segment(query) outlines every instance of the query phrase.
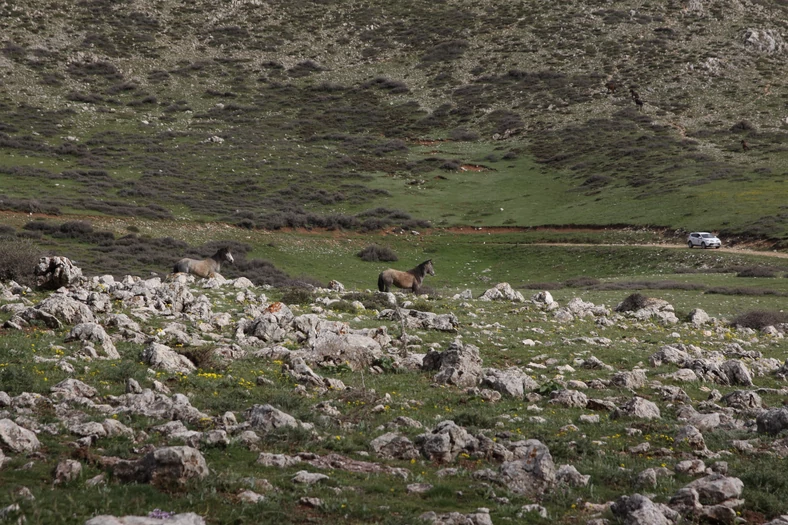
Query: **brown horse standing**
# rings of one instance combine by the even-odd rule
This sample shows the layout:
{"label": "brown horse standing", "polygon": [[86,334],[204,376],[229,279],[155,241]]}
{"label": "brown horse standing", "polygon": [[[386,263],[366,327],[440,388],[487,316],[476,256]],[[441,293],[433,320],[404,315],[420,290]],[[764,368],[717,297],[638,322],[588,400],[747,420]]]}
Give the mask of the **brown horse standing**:
{"label": "brown horse standing", "polygon": [[184,258],[178,261],[174,266],[173,272],[178,273],[180,272],[193,274],[203,278],[213,278],[219,271],[223,262],[233,263],[234,260],[229,248],[223,247],[218,250],[214,255],[209,258],[202,260]]}
{"label": "brown horse standing", "polygon": [[435,275],[431,258],[408,271],[401,271],[389,268],[380,273],[378,279],[378,287],[381,292],[388,292],[392,284],[398,288],[409,289],[414,293],[418,292],[425,275]]}

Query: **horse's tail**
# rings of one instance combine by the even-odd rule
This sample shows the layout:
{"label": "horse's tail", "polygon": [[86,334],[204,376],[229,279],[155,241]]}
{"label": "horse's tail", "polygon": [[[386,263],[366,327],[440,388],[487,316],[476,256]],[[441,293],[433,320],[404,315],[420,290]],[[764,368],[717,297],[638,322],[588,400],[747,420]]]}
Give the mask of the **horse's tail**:
{"label": "horse's tail", "polygon": [[378,288],[380,292],[384,292],[386,288],[386,285],[384,277],[384,272],[379,273],[378,282]]}

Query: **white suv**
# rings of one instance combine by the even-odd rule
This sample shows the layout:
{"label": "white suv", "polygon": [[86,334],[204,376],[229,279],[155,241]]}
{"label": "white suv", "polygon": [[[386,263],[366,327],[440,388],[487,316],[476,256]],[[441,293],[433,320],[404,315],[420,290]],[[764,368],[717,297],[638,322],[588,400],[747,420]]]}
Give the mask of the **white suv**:
{"label": "white suv", "polygon": [[705,232],[693,232],[689,234],[687,244],[690,249],[696,246],[706,249],[707,248],[720,248],[722,242],[715,235]]}

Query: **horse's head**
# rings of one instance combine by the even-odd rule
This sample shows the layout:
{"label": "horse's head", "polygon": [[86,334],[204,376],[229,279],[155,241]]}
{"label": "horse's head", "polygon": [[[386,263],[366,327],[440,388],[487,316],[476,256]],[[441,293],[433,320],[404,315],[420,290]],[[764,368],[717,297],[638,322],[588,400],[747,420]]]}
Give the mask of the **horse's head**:
{"label": "horse's head", "polygon": [[426,261],[423,264],[422,262],[425,273],[434,276],[435,274],[431,258],[430,260]]}
{"label": "horse's head", "polygon": [[234,259],[230,251],[230,248],[226,247],[221,249],[220,248],[218,255],[219,255],[221,260],[231,263],[234,263]]}

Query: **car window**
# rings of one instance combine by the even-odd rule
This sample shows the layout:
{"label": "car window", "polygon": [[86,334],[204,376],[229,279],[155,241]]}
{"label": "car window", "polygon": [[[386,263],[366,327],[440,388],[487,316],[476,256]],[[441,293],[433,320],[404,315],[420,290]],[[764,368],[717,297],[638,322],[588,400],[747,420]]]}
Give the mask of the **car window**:
{"label": "car window", "polygon": [[708,238],[714,237],[710,234],[703,234],[703,236],[701,237]]}

